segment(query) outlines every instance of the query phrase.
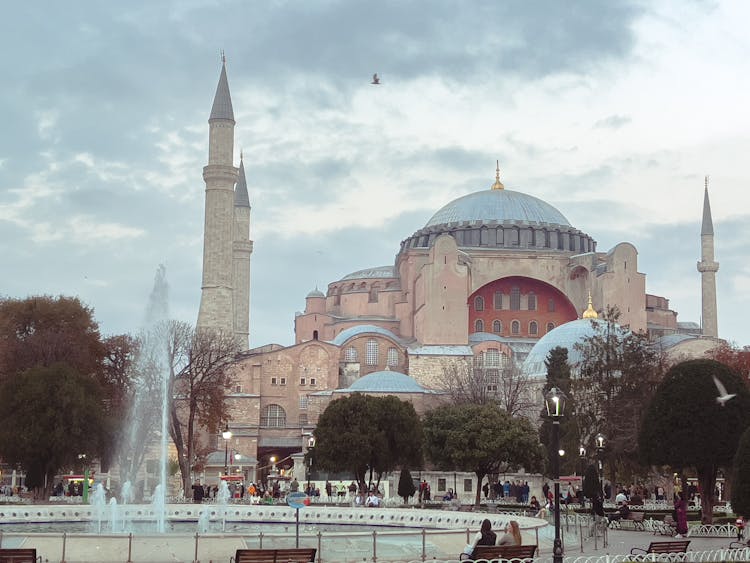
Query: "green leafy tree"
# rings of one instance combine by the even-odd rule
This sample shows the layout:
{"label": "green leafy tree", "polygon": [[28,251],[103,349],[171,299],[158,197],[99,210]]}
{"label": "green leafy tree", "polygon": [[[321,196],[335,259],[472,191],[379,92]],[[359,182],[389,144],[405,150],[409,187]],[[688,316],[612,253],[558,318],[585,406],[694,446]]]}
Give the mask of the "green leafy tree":
{"label": "green leafy tree", "polygon": [[750,514],[750,429],[746,429],[741,436],[733,462],[733,474],[731,492],[731,503],[734,513],[747,518]]}
{"label": "green leafy tree", "polygon": [[[724,365],[712,360],[690,360],[676,365],[670,369],[647,408],[638,439],[638,444],[641,460],[652,465],[668,465],[678,472],[690,467],[695,469],[702,492],[701,498],[702,518],[703,523],[712,523],[715,484],[718,469],[731,466],[742,433],[750,423],[750,393],[741,377]],[[720,381],[728,392],[737,395],[722,406],[716,401],[717,391],[714,378]]]}
{"label": "green leafy tree", "polygon": [[67,364],[82,375],[93,376],[99,372],[105,353],[98,326],[93,316],[93,310],[86,306],[77,298],[69,297],[34,296],[23,299],[0,298],[0,380],[38,366],[49,366],[60,363]]}
{"label": "green leafy tree", "polygon": [[51,366],[36,367],[7,379],[0,387],[0,456],[8,464],[20,464],[25,468],[27,485],[34,490],[35,497],[43,498],[49,495],[56,474],[77,464],[79,454],[85,454],[88,459],[99,458],[111,439],[112,428],[111,419],[106,416],[101,389],[92,378],[82,375],[66,364],[56,364]]}
{"label": "green leafy tree", "polygon": [[[580,434],[576,412],[576,405],[575,396],[571,390],[571,371],[568,361],[568,349],[561,347],[551,349],[545,361],[547,369],[547,381],[542,392],[545,394],[555,387],[562,391],[567,397],[564,416],[560,419],[560,447],[567,453],[560,458],[560,468],[561,474],[571,474],[575,472],[578,461],[576,455],[580,441]],[[552,460],[557,453],[553,447],[551,436],[552,423],[543,407],[541,414],[542,423],[539,432],[540,442],[546,445],[547,460]]]}
{"label": "green leafy tree", "polygon": [[586,467],[583,478],[583,493],[586,499],[594,499],[597,495],[601,495],[602,489],[601,483],[599,479],[598,472],[594,465],[591,464]]}
{"label": "green leafy tree", "polygon": [[397,492],[399,496],[403,498],[405,504],[408,503],[409,498],[413,496],[416,491],[416,487],[414,483],[413,478],[408,468],[409,467],[403,467],[400,473]]}
{"label": "green leafy tree", "polygon": [[466,404],[440,407],[426,413],[423,421],[427,456],[440,470],[452,470],[473,471],[477,477],[476,505],[480,504],[481,484],[487,475],[523,467],[528,471],[537,471],[541,466],[543,456],[536,429],[528,419],[521,417],[513,418],[496,405],[470,405]]}
{"label": "green leafy tree", "polygon": [[335,472],[344,471],[351,472],[359,484],[367,484],[369,470],[369,484],[376,478],[378,485],[382,476],[400,466],[422,466],[422,426],[412,404],[391,396],[374,396],[355,393],[330,403],[319,419],[315,431],[314,465],[320,469]]}
{"label": "green leafy tree", "polygon": [[599,431],[607,437],[607,462],[613,474],[624,472],[623,479],[629,479],[632,473],[640,470],[637,461],[637,440],[643,413],[663,376],[664,370],[662,355],[649,342],[646,335],[625,330],[617,324],[621,314],[617,307],[608,307],[600,319],[592,320],[595,334],[575,346],[581,352],[581,360],[578,366],[579,376],[573,380],[572,391],[576,401],[576,417],[580,428],[582,444],[592,445],[594,437]]}

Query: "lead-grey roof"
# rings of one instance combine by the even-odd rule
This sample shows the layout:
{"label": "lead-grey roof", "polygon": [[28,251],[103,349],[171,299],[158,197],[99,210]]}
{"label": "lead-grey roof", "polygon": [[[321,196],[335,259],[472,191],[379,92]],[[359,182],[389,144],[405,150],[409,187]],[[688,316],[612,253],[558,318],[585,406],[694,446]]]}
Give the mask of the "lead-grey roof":
{"label": "lead-grey roof", "polygon": [[699,338],[694,335],[676,333],[663,336],[658,339],[656,343],[661,349],[665,350],[670,348],[678,344],[687,340],[695,340]]}
{"label": "lead-grey roof", "polygon": [[315,289],[311,291],[307,294],[307,298],[316,298],[325,297],[325,293],[324,295],[317,287]]}
{"label": "lead-grey roof", "polygon": [[704,192],[704,196],[703,213],[702,222],[701,235],[714,235],[712,220],[709,197],[707,185]]}
{"label": "lead-grey roof", "polygon": [[330,343],[341,347],[345,342],[354,337],[364,334],[378,334],[389,338],[402,345],[401,339],[392,332],[380,326],[365,324],[351,327],[340,332]]}
{"label": "lead-grey roof", "polygon": [[374,393],[426,393],[430,392],[420,385],[411,377],[399,372],[386,370],[371,373],[354,381],[347,390],[351,392]]}
{"label": "lead-grey roof", "polygon": [[234,207],[245,207],[250,208],[249,196],[248,195],[243,159],[241,159],[238,175],[238,180],[235,188]]}
{"label": "lead-grey roof", "polygon": [[351,273],[343,277],[340,281],[356,279],[381,278],[395,278],[395,266],[381,266],[361,270]]}
{"label": "lead-grey roof", "polygon": [[505,189],[492,189],[469,194],[452,201],[437,211],[424,227],[455,223],[467,222],[471,224],[496,223],[510,222],[523,224],[542,223],[571,227],[571,225],[561,212],[551,205],[535,197],[523,193]]}
{"label": "lead-grey roof", "polygon": [[473,351],[469,346],[457,345],[424,345],[422,346],[410,347],[408,350],[409,355],[446,356],[473,356]]}
{"label": "lead-grey roof", "polygon": [[226,72],[226,65],[223,64],[219,80],[217,87],[209,120],[222,119],[234,121],[233,109],[231,99]]}

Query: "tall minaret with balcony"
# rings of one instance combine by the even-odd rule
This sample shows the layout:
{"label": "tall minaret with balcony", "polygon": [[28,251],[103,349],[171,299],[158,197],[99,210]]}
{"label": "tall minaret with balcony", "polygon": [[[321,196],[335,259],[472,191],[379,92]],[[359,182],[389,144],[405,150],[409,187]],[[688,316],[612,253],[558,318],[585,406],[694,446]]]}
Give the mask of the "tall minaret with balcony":
{"label": "tall minaret with balcony", "polygon": [[250,260],[253,248],[253,243],[250,239],[249,233],[250,227],[250,214],[251,210],[247,188],[243,157],[241,152],[238,179],[234,194],[234,237],[233,244],[234,332],[237,345],[239,350],[246,350],[249,346],[249,322]]}
{"label": "tall minaret with balcony", "polygon": [[238,171],[233,165],[234,135],[235,122],[226,72],[226,60],[222,54],[222,67],[209,120],[209,152],[208,163],[203,170],[205,185],[205,211],[202,292],[197,324],[197,329],[215,329],[232,336],[234,329],[233,282],[233,252],[235,184],[238,178]]}
{"label": "tall minaret with balcony", "polygon": [[705,177],[705,185],[701,237],[701,261],[697,263],[697,268],[701,275],[702,299],[702,335],[717,338],[718,334],[716,283],[716,273],[720,266],[714,259],[714,235],[708,190],[708,177]]}

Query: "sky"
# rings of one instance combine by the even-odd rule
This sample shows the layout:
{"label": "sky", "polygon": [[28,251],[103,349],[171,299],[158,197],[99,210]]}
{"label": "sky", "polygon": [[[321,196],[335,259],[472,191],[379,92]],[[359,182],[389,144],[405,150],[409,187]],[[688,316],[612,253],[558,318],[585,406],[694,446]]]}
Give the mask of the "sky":
{"label": "sky", "polygon": [[[716,242],[719,336],[741,345],[750,345],[750,327],[744,318],[750,301],[748,156],[750,152],[750,74],[748,70],[750,3],[702,1],[410,1],[308,0],[304,2],[199,0],[59,3],[46,1],[5,5],[0,23],[0,124],[0,295],[17,298],[40,294],[77,296],[92,309],[103,334],[136,333],[144,322],[146,305],[160,264],[166,266],[170,317],[195,323],[198,311],[202,265],[204,183],[201,176],[208,154],[208,119],[224,52],[236,121],[235,164],[243,150],[251,207],[251,346],[293,343],[294,312],[304,309],[306,294],[361,268],[393,264],[400,242],[422,227],[441,206],[462,195],[490,187],[498,159],[504,186],[546,200],[595,241],[602,252],[625,240],[636,245],[648,293],[666,296],[681,321],[700,321],[700,233],[704,178],[708,174]],[[380,86],[370,85],[373,72],[382,77]]]}

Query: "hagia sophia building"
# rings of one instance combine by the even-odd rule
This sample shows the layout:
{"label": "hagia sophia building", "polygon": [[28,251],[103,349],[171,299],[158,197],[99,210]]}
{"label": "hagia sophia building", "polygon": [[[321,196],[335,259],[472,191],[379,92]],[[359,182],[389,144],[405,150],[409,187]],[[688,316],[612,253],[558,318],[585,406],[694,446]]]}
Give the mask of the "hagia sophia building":
{"label": "hagia sophia building", "polygon": [[[468,361],[499,379],[512,365],[522,369],[533,384],[527,391],[537,399],[545,380],[544,357],[553,346],[566,346],[575,362],[572,344],[593,331],[590,319],[607,306],[617,306],[621,312],[620,325],[627,329],[646,332],[672,357],[697,357],[718,345],[713,229],[707,186],[704,194],[699,271],[702,278],[702,323],[680,323],[667,298],[646,294],[646,275],[638,271],[638,250],[625,241],[602,253],[592,236],[572,225],[557,208],[531,195],[505,188],[497,170],[494,184],[446,203],[427,223],[402,240],[392,265],[364,267],[328,284],[324,292],[314,289],[305,297],[305,309],[295,317],[295,343],[287,347],[271,344],[248,350],[250,282],[250,205],[242,155],[237,168],[234,163],[234,117],[226,70],[223,64],[209,120],[209,158],[203,172],[206,190],[202,292],[197,326],[233,333],[241,353],[233,368],[236,382],[229,396],[231,437],[229,447],[243,458],[247,479],[262,478],[262,469],[276,460],[302,456],[319,416],[331,400],[357,391],[375,394],[393,394],[413,403],[418,413],[425,411],[441,399],[440,378],[451,364]],[[215,465],[223,465],[226,442],[217,435]]]}

